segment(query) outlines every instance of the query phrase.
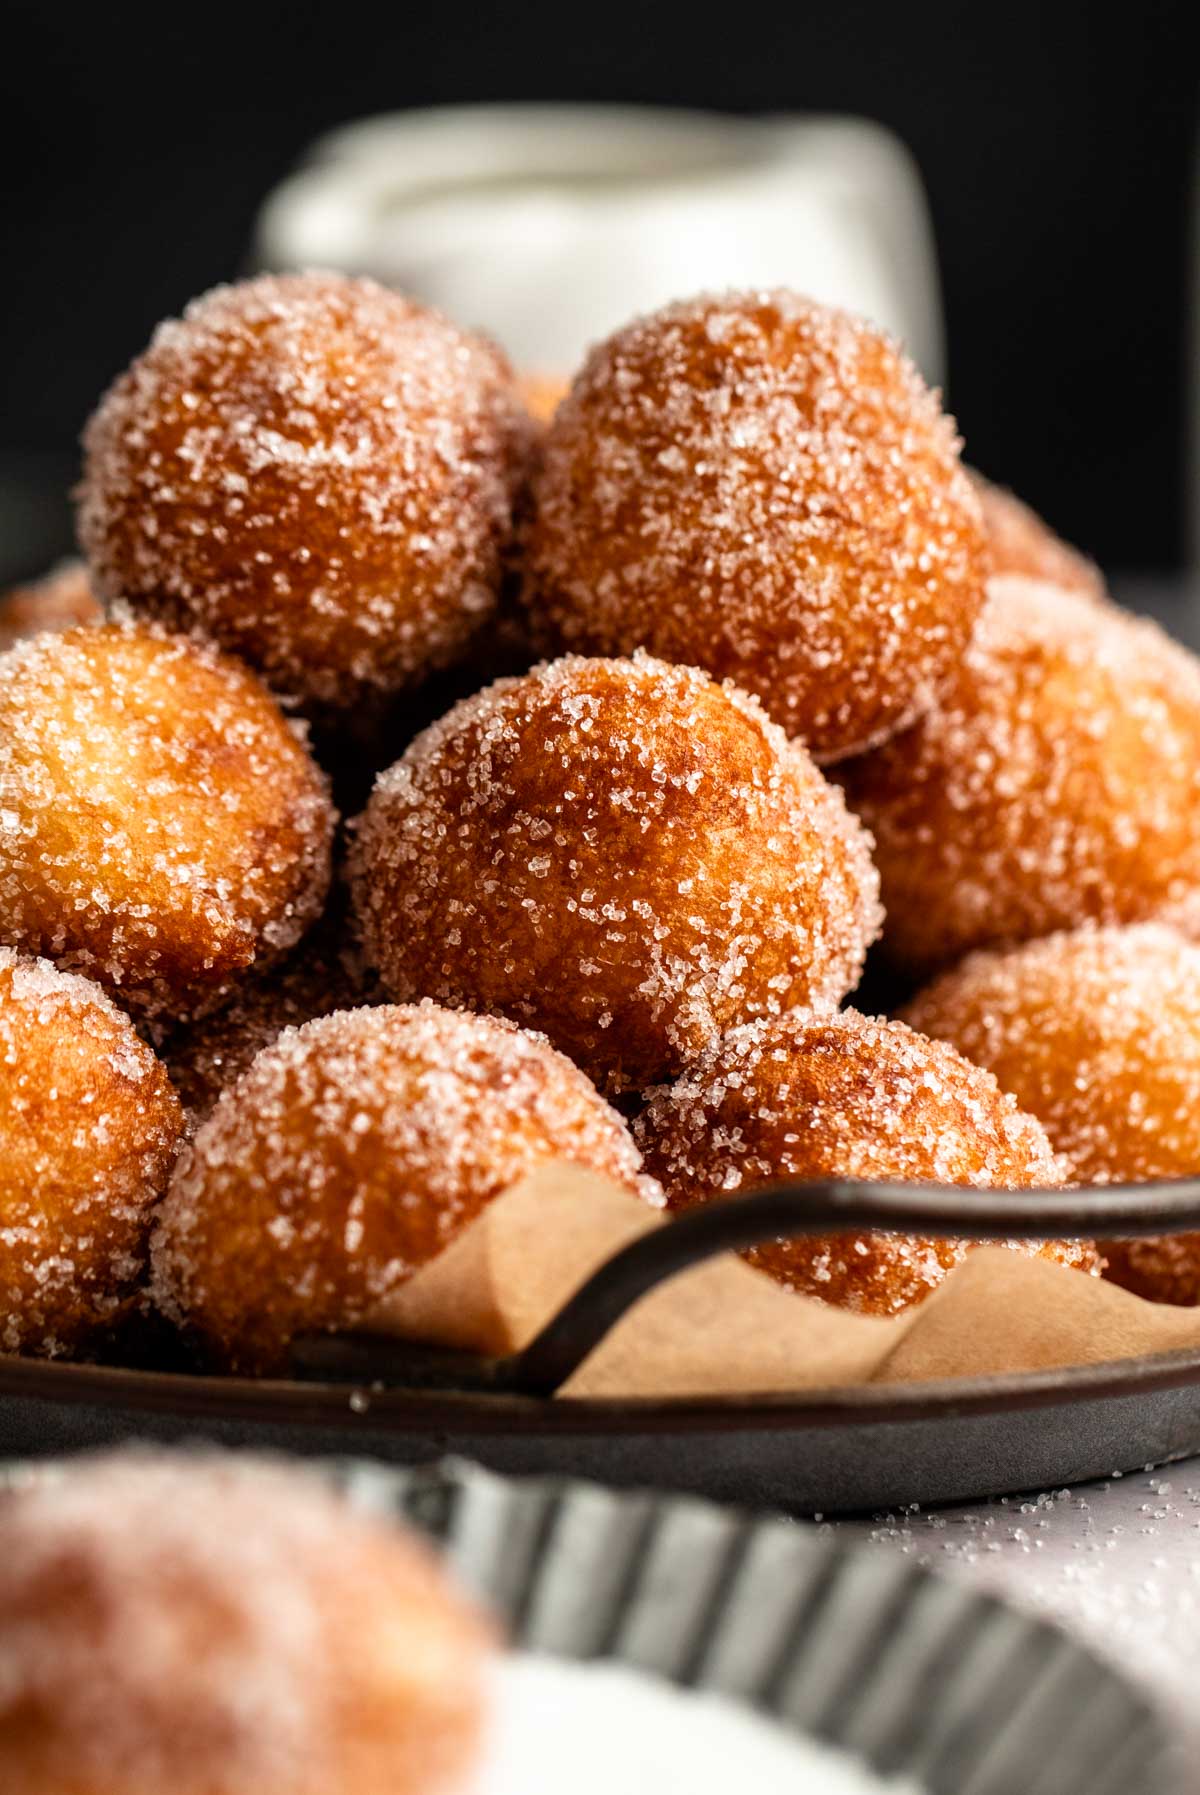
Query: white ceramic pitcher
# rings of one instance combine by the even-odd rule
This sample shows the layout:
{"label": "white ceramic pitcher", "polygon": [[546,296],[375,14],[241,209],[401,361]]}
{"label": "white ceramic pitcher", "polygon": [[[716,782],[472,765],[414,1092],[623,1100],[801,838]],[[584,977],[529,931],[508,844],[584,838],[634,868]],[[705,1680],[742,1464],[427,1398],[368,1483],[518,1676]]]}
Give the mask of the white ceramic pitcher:
{"label": "white ceramic pitcher", "polygon": [[332,266],[375,275],[494,335],[522,368],[569,373],[588,344],[629,317],[680,296],[732,287],[785,285],[865,313],[903,339],[929,378],[942,378],[942,330],[935,258],[923,191],[912,158],[889,132],[862,120],[830,118],[748,118],[634,107],[497,105],[417,111],[363,121],[317,142],[304,166],[269,197],[259,216],[255,254],[261,268]]}

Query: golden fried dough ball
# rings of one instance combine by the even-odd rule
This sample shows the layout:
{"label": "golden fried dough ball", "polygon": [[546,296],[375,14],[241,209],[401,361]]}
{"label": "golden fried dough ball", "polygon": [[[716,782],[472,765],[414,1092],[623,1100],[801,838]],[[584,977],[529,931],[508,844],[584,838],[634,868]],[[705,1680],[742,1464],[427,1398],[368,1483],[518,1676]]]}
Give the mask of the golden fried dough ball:
{"label": "golden fried dough ball", "polygon": [[311,1474],[245,1456],[136,1450],[79,1460],[61,1471],[37,1475],[0,1501],[0,1785],[12,1795],[390,1795],[461,1795],[480,1759],[492,1633],[414,1536],[350,1504]]}
{"label": "golden fried dough ball", "polygon": [[106,394],[86,430],[78,532],[100,592],[125,597],[171,624],[198,630],[248,661],[281,693],[344,710],[374,692],[396,690],[455,657],[494,610],[530,428],[505,361],[490,345],[373,281],[300,273],[217,288],[160,327],[150,345]]}
{"label": "golden fried dough ball", "polygon": [[173,1035],[163,1050],[164,1061],[193,1128],[209,1116],[222,1092],[237,1081],[262,1049],[272,1044],[285,1029],[372,1000],[375,984],[347,951],[321,928],[304,940],[284,964],[245,981],[221,1009]]}
{"label": "golden fried dough ball", "polygon": [[103,611],[94,593],[86,568],[78,561],[64,561],[39,580],[11,589],[0,596],[0,652],[24,637],[44,631],[62,631],[77,625],[101,621]]}
{"label": "golden fried dough ball", "polygon": [[155,1292],[160,1305],[218,1365],[251,1374],[284,1370],[296,1334],[344,1329],[366,1317],[381,1298],[437,1254],[498,1194],[539,1165],[558,1158],[584,1166],[658,1201],[657,1187],[641,1177],[640,1160],[623,1122],[575,1067],[540,1038],[504,1022],[424,1005],[345,1010],[283,1033],[222,1096],[182,1157],[161,1212],[154,1246]]}
{"label": "golden fried dough ball", "polygon": [[541,371],[530,371],[519,376],[517,386],[526,409],[537,423],[548,424],[570,388],[570,382],[561,376]]}
{"label": "golden fried dough ball", "polygon": [[546,649],[622,655],[642,646],[666,660],[699,665],[754,692],[787,734],[803,739],[818,759],[833,759],[883,739],[922,712],[960,659],[984,596],[985,542],[978,501],[960,464],[954,426],[910,362],[873,325],[785,292],[709,297],[675,305],[631,324],[594,350],[551,424],[534,481],[524,594],[532,625]]}
{"label": "golden fried dough ball", "polygon": [[324,781],[306,750],[301,727],[287,722],[260,683],[241,666],[200,645],[147,628],[114,623],[29,639],[0,656],[0,941],[94,977],[140,1017],[155,1025],[214,1008],[240,974],[290,948],[321,909],[329,878],[333,816]]}
{"label": "golden fried dough ball", "polygon": [[165,1071],[126,1016],[92,982],[0,947],[0,1352],[59,1356],[92,1346],[119,1321],[145,1272],[151,1210],[166,1186],[181,1133],[183,1117]]}
{"label": "golden fried dough ball", "polygon": [[[921,992],[907,1011],[912,1025],[951,1042],[969,1058],[992,1071],[1002,1086],[1042,1121],[1050,1139],[1083,1185],[1200,1177],[1200,949],[1158,924],[1064,932],[1003,953],[976,953]],[[1191,1304],[1200,1301],[1200,1234],[1102,1243],[1110,1278],[1154,1300]]]}
{"label": "golden fried dough ball", "polygon": [[1068,590],[1075,590],[1103,599],[1106,595],[1105,581],[1098,567],[1079,551],[1060,539],[1033,510],[1008,489],[995,485],[973,469],[968,469],[982,508],[993,576],[1014,576],[1043,581]]}
{"label": "golden fried dough ball", "polygon": [[887,915],[885,946],[892,960],[917,973],[946,965],[974,947],[1017,942],[1088,922],[1128,922],[1167,917],[1193,928],[1200,924],[1200,662],[1155,627],[1084,596],[1033,582],[1012,581],[990,605],[954,686],[913,730],[838,771],[851,804],[874,833]]}
{"label": "golden fried dough ball", "polygon": [[[740,1190],[788,1179],[848,1178],[1018,1189],[1059,1186],[1064,1176],[1040,1124],[1001,1092],[994,1079],[942,1043],[925,1039],[901,1023],[872,1020],[850,1010],[821,1016],[797,1011],[737,1028],[700,1059],[677,1084],[654,1091],[634,1130],[648,1169],[660,1180],[674,1210],[731,1198]],[[840,1307],[878,1314],[892,1314],[924,1299],[972,1246],[969,1241],[851,1233],[802,1238],[753,1249],[746,1256],[783,1284]],[[1009,1241],[1005,1245],[1089,1270],[1097,1263],[1090,1243]]]}
{"label": "golden fried dough ball", "polygon": [[1117,1183],[1200,1175],[1200,949],[1161,924],[1065,931],[1006,951],[976,953],[926,987],[904,1012],[913,1027],[951,1043],[964,1055],[990,1071],[1019,1104],[1042,1121],[1049,1137],[1081,1183]]}
{"label": "golden fried dough ball", "polygon": [[868,840],[800,745],[790,743],[751,697],[698,671],[639,656],[629,660],[565,658],[489,687],[425,732],[379,781],[359,827],[352,883],[367,955],[395,998],[429,996],[452,1005],[497,1012],[540,1028],[609,1091],[635,1089],[678,1070],[689,1056],[736,1022],[803,1002],[836,1003],[855,982],[880,918]]}

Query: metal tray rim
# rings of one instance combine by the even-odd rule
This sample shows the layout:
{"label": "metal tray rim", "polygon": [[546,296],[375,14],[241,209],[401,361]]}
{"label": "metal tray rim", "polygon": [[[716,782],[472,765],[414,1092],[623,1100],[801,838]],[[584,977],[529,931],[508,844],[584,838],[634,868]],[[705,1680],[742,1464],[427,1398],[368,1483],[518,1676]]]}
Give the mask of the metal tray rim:
{"label": "metal tray rim", "polygon": [[264,1420],[361,1429],[364,1420],[402,1433],[439,1427],[538,1434],[671,1432],[797,1430],[873,1422],[893,1425],[1091,1402],[1200,1383],[1200,1347],[1071,1367],[891,1386],[863,1385],[732,1396],[541,1399],[517,1395],[365,1388],[360,1385],[198,1375],[48,1361],[0,1355],[0,1397],[226,1420]]}

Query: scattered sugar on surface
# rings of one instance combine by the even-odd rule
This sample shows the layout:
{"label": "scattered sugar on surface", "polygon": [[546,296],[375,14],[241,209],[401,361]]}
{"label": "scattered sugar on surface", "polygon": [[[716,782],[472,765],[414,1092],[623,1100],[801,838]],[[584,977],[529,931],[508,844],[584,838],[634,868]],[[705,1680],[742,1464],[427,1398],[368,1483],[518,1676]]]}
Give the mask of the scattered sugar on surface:
{"label": "scattered sugar on surface", "polygon": [[[439,1787],[448,1742],[452,1762],[468,1754],[482,1632],[417,1544],[351,1508],[314,1478],[269,1463],[192,1453],[170,1462],[138,1451],[82,1462],[74,1473],[33,1473],[0,1499],[0,1714],[36,1713],[55,1741],[46,1775],[72,1787],[170,1788],[182,1795],[206,1795],[217,1787],[312,1795],[340,1786],[357,1744],[346,1731],[394,1732],[394,1781],[368,1777],[363,1789]],[[457,1724],[466,1733],[467,1749],[438,1733]],[[425,1758],[430,1780],[408,1780]]]}
{"label": "scattered sugar on surface", "polygon": [[783,291],[701,297],[636,320],[595,349],[551,423],[535,482],[525,581],[525,607],[547,646],[617,654],[645,647],[669,660],[697,663],[753,689],[780,723],[823,758],[858,751],[920,714],[961,654],[983,597],[984,543],[979,504],[959,461],[955,428],[908,359],[869,323]]}
{"label": "scattered sugar on surface", "polygon": [[80,539],[102,594],[138,600],[175,625],[197,627],[246,657],[283,693],[343,706],[371,689],[391,690],[456,653],[493,610],[530,428],[502,358],[489,344],[373,281],[312,273],[263,278],[214,290],[191,303],[182,318],[160,324],[150,346],[112,386],[87,427],[79,519]]}
{"label": "scattered sugar on surface", "polygon": [[1080,1636],[1125,1674],[1134,1677],[1197,1736],[1195,1689],[1200,1657],[1200,1460],[1179,1464],[1066,1488],[997,1498],[967,1506],[925,1508],[916,1503],[863,1521],[825,1522],[823,1530],[865,1539],[882,1548],[900,1551],[928,1568],[977,1582],[1025,1608],[1050,1616]]}
{"label": "scattered sugar on surface", "polygon": [[326,783],[308,753],[303,725],[287,722],[252,674],[201,645],[126,621],[21,641],[0,659],[0,940],[94,977],[145,1017],[176,1017],[218,1002],[232,977],[292,946],[320,909],[329,881],[333,814]]}
{"label": "scattered sugar on surface", "polygon": [[852,804],[874,832],[888,918],[886,939],[893,956],[915,967],[944,965],[972,947],[1028,939],[1090,920],[1115,922],[1165,918],[1200,927],[1200,662],[1155,626],[1081,594],[1014,577],[991,582],[989,604],[955,683],[926,717],[904,736],[838,770]]}
{"label": "scattered sugar on surface", "polygon": [[762,1795],[919,1795],[909,1781],[881,1781],[860,1760],[757,1714],[748,1707],[711,1691],[683,1690],[663,1680],[618,1664],[565,1662],[527,1654],[515,1654],[501,1663],[497,1676],[492,1737],[477,1795],[582,1795],[663,1795],[663,1791],[688,1791],[688,1795],[727,1795],[731,1787],[744,1787]]}
{"label": "scattered sugar on surface", "polygon": [[279,1357],[297,1328],[336,1327],[358,1319],[444,1245],[496,1194],[539,1165],[560,1158],[610,1177],[654,1204],[662,1201],[621,1119],[577,1068],[538,1037],[505,1022],[423,1005],[343,1011],[284,1032],[221,1099],[182,1157],[162,1210],[154,1250],[156,1296],[166,1312],[248,1366]]}
{"label": "scattered sugar on surface", "polygon": [[[1040,1124],[1002,1093],[990,1074],[970,1064],[944,1043],[927,1040],[899,1022],[877,1021],[847,1010],[828,1017],[796,1011],[733,1030],[673,1085],[656,1089],[634,1127],[649,1169],[661,1180],[673,1205],[684,1207],[783,1178],[846,1177],[1018,1189],[1057,1187],[1065,1177]],[[879,1234],[841,1234],[758,1249],[748,1256],[783,1282],[846,1307],[889,1314],[921,1299],[969,1249],[971,1243]],[[1002,1244],[1091,1270],[1096,1257],[1085,1243],[1009,1241]]]}
{"label": "scattered sugar on surface", "polygon": [[354,881],[365,946],[393,995],[499,1010],[539,1027],[614,1089],[628,1088],[669,1071],[731,1023],[799,1001],[832,1005],[854,984],[880,920],[869,840],[799,745],[790,743],[754,700],[730,684],[719,687],[702,672],[637,655],[626,662],[565,657],[483,690],[426,731],[379,781],[358,828]]}
{"label": "scattered sugar on surface", "polygon": [[162,1068],[121,1011],[91,982],[0,947],[0,1351],[57,1356],[74,1350],[117,1314],[144,1272],[151,1208],[166,1184],[181,1128],[179,1110]]}

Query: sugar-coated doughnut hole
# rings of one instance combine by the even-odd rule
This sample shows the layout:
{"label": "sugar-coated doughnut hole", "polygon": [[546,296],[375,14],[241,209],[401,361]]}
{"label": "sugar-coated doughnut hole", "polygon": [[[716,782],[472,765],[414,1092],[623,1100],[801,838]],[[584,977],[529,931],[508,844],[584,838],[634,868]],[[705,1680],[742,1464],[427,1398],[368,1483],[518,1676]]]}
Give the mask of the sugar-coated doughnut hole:
{"label": "sugar-coated doughnut hole", "polygon": [[[913,1025],[953,1043],[962,1053],[992,1071],[1003,1088],[1043,1122],[1049,1137],[1082,1185],[1200,1177],[1200,949],[1167,928],[1149,924],[1061,933],[1003,953],[975,953],[919,994],[907,1012]],[[1101,1243],[1109,1277],[1153,1301],[1200,1303],[1200,1234]]]}
{"label": "sugar-coated doughnut hole", "polygon": [[[1064,1175],[1040,1124],[1002,1092],[990,1074],[970,1064],[945,1044],[926,1039],[900,1023],[870,1019],[848,1010],[823,1016],[797,1011],[737,1028],[699,1060],[678,1083],[654,1091],[634,1130],[648,1169],[661,1182],[673,1210],[736,1198],[737,1192],[785,1179],[847,1178],[1017,1189],[1058,1186]],[[877,1314],[895,1313],[924,1299],[970,1248],[971,1242],[886,1234],[799,1237],[750,1250],[746,1257],[786,1286],[841,1307]],[[1098,1263],[1089,1242],[1011,1242],[1012,1248],[1090,1270]]]}
{"label": "sugar-coated doughnut hole", "polygon": [[972,948],[1018,942],[1082,924],[1171,919],[1192,930],[1200,925],[1200,662],[1153,625],[1086,596],[1033,581],[995,581],[983,621],[952,688],[913,730],[838,771],[849,801],[874,834],[887,920],[883,943],[893,961],[918,974],[951,963]]}
{"label": "sugar-coated doughnut hole", "polygon": [[348,1503],[314,1476],[270,1461],[206,1452],[155,1454],[136,1449],[34,1474],[0,1502],[0,1787],[19,1795],[334,1795],[461,1795],[481,1757],[492,1630],[449,1582],[422,1541]]}
{"label": "sugar-coated doughnut hole", "polygon": [[607,1176],[652,1201],[660,1199],[621,1120],[578,1069],[541,1039],[504,1022],[424,1005],[364,1008],[336,1013],[283,1033],[221,1097],[180,1162],[161,1211],[154,1249],[156,1297],[212,1362],[254,1374],[286,1368],[290,1342],[299,1333],[341,1329],[363,1319],[382,1297],[444,1248],[495,1196],[541,1164],[561,1158]]}
{"label": "sugar-coated doughnut hole", "polygon": [[1064,589],[1079,591],[1100,598],[1106,597],[1105,581],[1098,567],[1083,554],[1059,538],[1034,510],[1007,489],[994,484],[973,469],[968,469],[982,509],[988,544],[990,565],[993,576],[1014,576],[1043,581]]}
{"label": "sugar-coated doughnut hole", "polygon": [[37,580],[0,594],[0,652],[26,636],[46,631],[63,631],[77,625],[99,622],[104,614],[84,565],[78,561],[64,561]]}
{"label": "sugar-coated doughnut hole", "polygon": [[382,286],[332,274],[265,277],[210,292],[158,329],[150,345],[106,394],[86,430],[79,536],[101,594],[125,597],[171,625],[198,629],[257,668],[276,690],[319,706],[347,709],[373,693],[397,690],[456,657],[495,607],[531,428],[505,361],[489,344]]}
{"label": "sugar-coated doughnut hole", "polygon": [[0,1351],[57,1356],[95,1348],[119,1321],[145,1277],[151,1211],[167,1184],[181,1132],[182,1115],[165,1070],[125,1016],[93,982],[0,947]]}
{"label": "sugar-coated doughnut hole", "polygon": [[619,331],[594,351],[551,422],[534,479],[524,593],[532,626],[546,649],[622,655],[641,646],[666,660],[699,665],[754,692],[777,722],[822,760],[862,749],[919,715],[958,663],[982,602],[987,563],[979,503],[959,460],[954,427],[911,363],[871,324],[785,292],[715,296],[670,306]]}
{"label": "sugar-coated doughnut hole", "polygon": [[240,975],[288,949],[320,911],[329,882],[333,815],[323,778],[308,754],[300,725],[289,724],[254,675],[208,648],[149,627],[112,623],[19,642],[0,660],[0,941],[94,977],[142,1019],[162,1024],[214,1008]]}
{"label": "sugar-coated doughnut hole", "polygon": [[835,1003],[853,986],[880,918],[868,838],[800,745],[790,743],[751,697],[700,672],[640,656],[627,660],[564,658],[489,687],[425,732],[380,780],[359,825],[352,885],[367,952],[392,994],[504,1014],[540,1029],[610,1091],[636,1089],[674,1072],[724,1028],[801,1001]]}

